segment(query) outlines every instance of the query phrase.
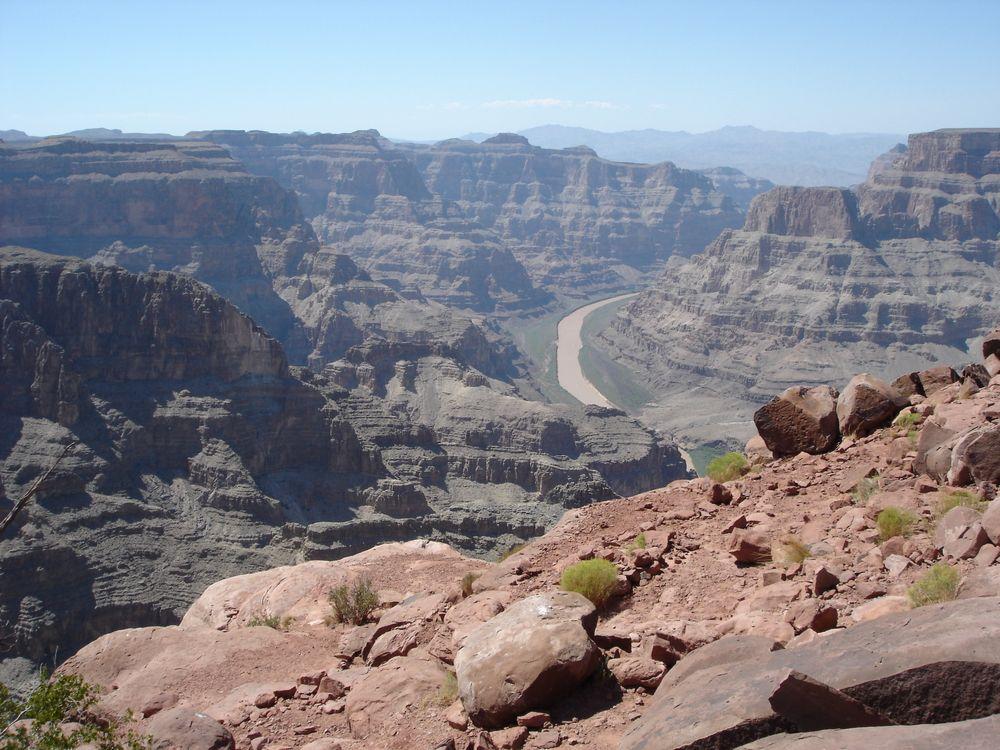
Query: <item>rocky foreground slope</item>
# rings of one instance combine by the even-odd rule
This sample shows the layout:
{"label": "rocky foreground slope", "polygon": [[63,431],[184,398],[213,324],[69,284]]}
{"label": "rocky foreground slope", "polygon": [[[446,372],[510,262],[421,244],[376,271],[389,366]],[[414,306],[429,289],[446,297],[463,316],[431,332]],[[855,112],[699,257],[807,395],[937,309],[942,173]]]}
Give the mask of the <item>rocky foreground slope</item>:
{"label": "rocky foreground slope", "polygon": [[[189,277],[170,273],[141,274],[19,248],[0,247],[0,512],[6,514],[12,503],[72,444],[39,498],[0,542],[0,622],[16,632],[16,646],[2,656],[5,676],[21,676],[35,664],[50,663],[103,632],[126,626],[174,622],[208,583],[221,577],[308,559],[343,557],[382,542],[429,536],[482,556],[544,531],[567,508],[651,487],[687,473],[677,450],[617,411],[553,406],[525,400],[508,383],[489,374],[501,366],[485,347],[479,368],[448,355],[447,342],[368,336],[318,371],[289,367],[282,346],[223,298]],[[344,258],[334,270],[347,276],[326,303],[357,312],[372,284]]]}
{"label": "rocky foreground slope", "polygon": [[[178,626],[127,630],[109,634],[82,649],[62,667],[106,687],[103,710],[140,714],[144,728],[170,747],[333,750],[337,748],[621,748],[627,750],[714,748],[992,748],[1000,725],[1000,497],[1000,333],[997,329],[983,344],[984,360],[955,383],[907,373],[893,386],[862,373],[843,388],[781,394],[756,414],[762,432],[747,451],[756,468],[724,485],[702,478],[568,512],[558,526],[499,564],[473,560],[433,541],[386,545],[337,562],[311,562],[222,580],[206,589]],[[595,558],[612,562],[618,572],[610,604],[598,612],[582,595],[558,589],[567,567]],[[363,625],[329,624],[331,587],[369,578],[382,603]]]}
{"label": "rocky foreground slope", "polygon": [[[348,253],[376,276],[423,289],[427,295],[451,305],[498,313],[537,306],[552,292],[581,295],[633,284],[644,270],[657,266],[673,253],[688,254],[702,249],[724,228],[739,224],[740,214],[724,191],[717,190],[708,177],[668,164],[644,165],[609,162],[585,147],[554,150],[533,147],[522,137],[504,133],[481,144],[453,139],[429,147],[390,143],[371,130],[348,134],[281,135],[252,131],[209,131],[190,134],[225,146],[254,173],[270,176],[297,193],[320,238]],[[728,173],[724,178],[736,190],[754,189]]]}
{"label": "rocky foreground slope", "polygon": [[674,429],[692,442],[750,437],[750,413],[772,393],[798,383],[818,384],[845,379],[862,369],[879,375],[961,361],[1000,314],[1000,130],[940,131],[911,135],[908,148],[897,149],[875,163],[868,181],[853,191],[835,188],[778,188],[755,198],[742,230],[726,230],[703,252],[684,263],[672,262],[659,280],[629,305],[601,336],[602,345],[646,382],[658,398],[643,414],[650,424]]}

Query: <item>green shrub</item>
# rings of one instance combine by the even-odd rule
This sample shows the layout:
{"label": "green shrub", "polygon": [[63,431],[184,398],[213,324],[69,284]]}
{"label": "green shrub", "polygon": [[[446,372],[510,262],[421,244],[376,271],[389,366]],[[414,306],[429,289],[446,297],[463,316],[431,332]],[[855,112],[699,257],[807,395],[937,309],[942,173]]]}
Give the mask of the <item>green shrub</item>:
{"label": "green shrub", "polygon": [[912,605],[916,607],[953,600],[956,596],[959,582],[959,575],[957,570],[945,563],[936,563],[924,574],[919,581],[909,588],[908,595]]}
{"label": "green shrub", "polygon": [[944,515],[949,511],[956,507],[967,507],[980,512],[984,512],[989,505],[979,494],[964,490],[955,490],[953,491],[943,491],[939,493],[939,501],[937,509],[937,513],[939,517]]}
{"label": "green shrub", "polygon": [[896,536],[907,536],[911,531],[917,520],[916,516],[909,511],[893,506],[888,506],[878,514],[876,521],[881,542]]}
{"label": "green shrub", "polygon": [[909,429],[907,433],[906,437],[914,448],[917,446],[919,435],[918,431],[914,429]]}
{"label": "green shrub", "polygon": [[437,691],[434,696],[433,703],[439,706],[444,707],[450,706],[458,698],[458,686],[456,674],[451,671],[447,671]]}
{"label": "green shrub", "polygon": [[477,572],[467,572],[461,580],[461,588],[463,597],[468,597],[472,595],[473,591],[473,585],[476,580],[480,578],[482,574]]}
{"label": "green shrub", "polygon": [[626,551],[633,551],[639,549],[644,549],[647,545],[647,541],[644,533],[640,533],[625,547]]}
{"label": "green shrub", "polygon": [[342,585],[334,588],[329,595],[329,599],[333,608],[332,616],[333,622],[359,625],[365,623],[379,603],[378,593],[373,589],[370,580],[366,577],[361,577],[355,581],[352,586]]}
{"label": "green shrub", "polygon": [[771,552],[771,557],[775,562],[787,564],[797,564],[802,562],[811,556],[811,552],[808,546],[801,542],[797,537],[791,536],[787,536],[772,543]]}
{"label": "green shrub", "polygon": [[612,563],[603,559],[593,559],[582,561],[570,566],[563,572],[560,584],[562,589],[578,593],[586,597],[599,609],[607,603],[616,585],[618,577],[618,568]]}
{"label": "green shrub", "polygon": [[706,471],[708,477],[717,482],[725,482],[739,478],[749,469],[749,464],[744,455],[738,452],[729,452],[710,461]]}
{"label": "green shrub", "polygon": [[[91,711],[98,699],[98,690],[75,675],[60,675],[51,679],[43,671],[40,683],[24,700],[15,699],[0,682],[0,732],[6,729],[0,741],[1,750],[69,750],[88,743],[102,750],[140,750],[149,748],[151,744],[149,737],[141,737],[126,726],[131,720],[131,716],[126,717],[126,725],[104,718],[98,723]],[[30,728],[20,727],[16,730],[7,728],[17,720],[31,720]],[[65,733],[60,725],[71,721],[79,725]]]}
{"label": "green shrub", "polygon": [[289,616],[280,619],[277,615],[270,615],[268,616],[253,616],[247,623],[247,627],[256,627],[261,626],[284,631],[288,630],[295,619]]}
{"label": "green shrub", "polygon": [[879,491],[879,477],[877,476],[865,477],[860,480],[852,493],[852,498],[855,504],[861,505],[865,505],[872,496]]}
{"label": "green shrub", "polygon": [[923,418],[921,415],[915,412],[910,412],[904,411],[897,416],[893,422],[894,426],[910,428],[922,422]]}

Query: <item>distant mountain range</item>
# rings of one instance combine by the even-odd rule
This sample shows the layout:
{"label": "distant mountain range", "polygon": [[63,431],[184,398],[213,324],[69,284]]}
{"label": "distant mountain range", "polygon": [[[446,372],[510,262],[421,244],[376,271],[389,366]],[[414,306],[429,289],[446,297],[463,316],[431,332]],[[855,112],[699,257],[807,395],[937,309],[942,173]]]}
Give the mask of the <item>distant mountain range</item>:
{"label": "distant mountain range", "polygon": [[[778,184],[810,186],[850,186],[864,181],[870,162],[906,138],[902,135],[871,133],[832,134],[817,132],[789,132],[761,130],[751,126],[729,126],[703,133],[649,129],[608,132],[558,125],[544,125],[520,131],[532,144],[549,148],[561,148],[583,145],[591,147],[602,157],[613,160],[648,163],[670,161],[684,168],[700,169],[724,166],[734,167],[753,177],[764,178]],[[481,141],[493,134],[471,133],[462,137],[469,140]]]}
{"label": "distant mountain range", "polygon": [[[905,139],[904,135],[869,133],[834,134],[818,132],[790,132],[761,130],[751,126],[730,126],[704,133],[648,129],[613,132],[606,132],[562,125],[544,125],[520,131],[534,146],[558,149],[583,145],[591,147],[602,157],[610,160],[643,163],[670,161],[681,167],[693,169],[733,167],[754,178],[766,179],[777,184],[811,186],[850,186],[863,182],[871,161]],[[117,129],[91,128],[62,134],[88,140],[172,140],[180,137],[161,133],[127,133]],[[1,130],[0,139],[10,143],[41,140],[20,130]],[[496,134],[492,133],[468,133],[462,139],[481,142]]]}
{"label": "distant mountain range", "polygon": [[[180,136],[161,133],[142,133],[124,132],[119,129],[97,128],[89,128],[65,133],[59,135],[76,137],[85,140],[151,140],[155,141],[178,140]],[[11,143],[43,140],[40,136],[29,135],[23,131],[13,130],[0,130],[0,140]]]}

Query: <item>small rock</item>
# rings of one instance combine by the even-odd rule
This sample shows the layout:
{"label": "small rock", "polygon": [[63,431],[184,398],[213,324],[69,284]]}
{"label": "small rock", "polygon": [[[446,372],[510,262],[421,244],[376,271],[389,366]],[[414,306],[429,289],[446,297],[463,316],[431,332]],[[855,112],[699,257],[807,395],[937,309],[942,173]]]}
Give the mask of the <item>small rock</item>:
{"label": "small rock", "polygon": [[532,711],[521,715],[517,719],[517,725],[531,729],[540,729],[551,723],[551,718],[548,713],[539,711]]}
{"label": "small rock", "polygon": [[855,608],[850,617],[857,623],[866,622],[887,615],[910,610],[910,603],[908,598],[904,596],[881,596]]}
{"label": "small rock", "polygon": [[656,689],[666,671],[664,663],[647,657],[639,656],[629,656],[621,658],[608,660],[607,666],[621,686],[627,688],[634,688],[641,687],[651,691]]}
{"label": "small rock", "polygon": [[767,561],[771,559],[771,540],[767,535],[761,532],[752,530],[737,530],[733,532],[728,551],[738,563],[758,563]]}
{"label": "small rock", "polygon": [[468,717],[460,700],[456,700],[448,709],[445,714],[445,720],[450,726],[461,731],[466,731],[469,722]]}
{"label": "small rock", "polygon": [[523,746],[529,735],[528,729],[522,726],[515,726],[501,730],[497,730],[490,732],[490,736],[496,747],[500,750],[520,750]]}
{"label": "small rock", "polygon": [[883,564],[885,568],[893,578],[897,578],[909,567],[911,563],[909,559],[898,554],[891,554],[885,558]]}
{"label": "small rock", "polygon": [[992,544],[986,544],[981,547],[974,560],[975,564],[980,567],[988,567],[994,563],[1000,555],[1000,548]]}

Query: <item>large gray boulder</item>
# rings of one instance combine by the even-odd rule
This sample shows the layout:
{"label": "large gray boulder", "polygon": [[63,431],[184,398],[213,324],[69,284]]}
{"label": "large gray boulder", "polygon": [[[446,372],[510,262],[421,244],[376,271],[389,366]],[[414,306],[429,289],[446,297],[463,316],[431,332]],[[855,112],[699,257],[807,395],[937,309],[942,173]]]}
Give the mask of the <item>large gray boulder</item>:
{"label": "large gray boulder", "polygon": [[157,750],[233,750],[235,746],[234,738],[226,728],[216,720],[206,714],[186,708],[173,708],[156,714],[150,721],[146,729],[152,740],[152,749]]}
{"label": "large gray boulder", "polygon": [[470,719],[479,726],[492,728],[502,726],[526,711],[546,706],[568,693],[591,674],[599,661],[599,649],[591,638],[596,624],[596,610],[589,600],[576,593],[556,591],[527,597],[486,622],[469,635],[454,660],[460,697]]}
{"label": "large gray boulder", "polygon": [[871,727],[802,732],[793,734],[778,734],[741,746],[741,750],[873,750],[941,750],[945,748],[960,748],[964,750],[995,750],[1000,732],[1000,716],[995,715],[967,721],[930,725]]}
{"label": "large gray boulder", "polygon": [[827,386],[808,388],[799,386],[789,388],[754,413],[754,422],[768,449],[776,456],[796,455],[801,452],[816,454],[828,451],[835,447],[839,439],[839,432],[837,412],[837,391]]}
{"label": "large gray boulder", "polygon": [[[935,723],[973,719],[1000,712],[1000,650],[996,645],[1000,636],[1000,598],[978,598],[931,606],[884,617],[818,639],[806,645],[691,673],[687,678],[659,689],[645,714],[622,740],[621,750],[679,750],[683,748],[734,747],[774,734],[802,729],[785,715],[781,715],[770,702],[792,669],[867,706],[892,721],[901,724]],[[829,719],[829,727],[838,726],[835,711]]]}
{"label": "large gray boulder", "polygon": [[841,434],[864,436],[889,423],[908,403],[908,399],[887,383],[867,373],[862,373],[853,377],[838,398],[836,410]]}

